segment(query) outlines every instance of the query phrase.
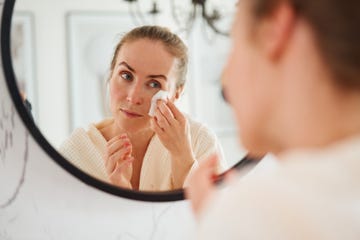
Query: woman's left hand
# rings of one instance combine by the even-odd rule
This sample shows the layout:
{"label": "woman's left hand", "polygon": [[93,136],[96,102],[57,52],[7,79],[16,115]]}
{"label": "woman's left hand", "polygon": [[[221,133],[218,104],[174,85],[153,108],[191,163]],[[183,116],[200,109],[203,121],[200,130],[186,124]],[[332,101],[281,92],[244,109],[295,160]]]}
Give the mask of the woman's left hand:
{"label": "woman's left hand", "polygon": [[163,145],[167,148],[171,156],[174,178],[177,183],[174,185],[179,185],[179,187],[182,187],[183,182],[187,174],[195,160],[193,154],[191,143],[189,124],[187,119],[177,108],[171,101],[167,101],[167,103],[158,100],[154,118],[151,119],[151,124],[152,128],[158,136]]}

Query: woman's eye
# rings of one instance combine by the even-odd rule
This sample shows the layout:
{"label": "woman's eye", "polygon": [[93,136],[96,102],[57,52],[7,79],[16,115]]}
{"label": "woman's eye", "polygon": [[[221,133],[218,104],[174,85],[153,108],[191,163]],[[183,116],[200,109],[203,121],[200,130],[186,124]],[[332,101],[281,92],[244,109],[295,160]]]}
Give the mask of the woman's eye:
{"label": "woman's eye", "polygon": [[128,81],[132,80],[132,75],[130,73],[124,72],[120,74],[121,78],[123,78],[123,79]]}
{"label": "woman's eye", "polygon": [[161,88],[161,84],[160,83],[156,81],[153,81],[149,83],[149,86],[152,88]]}

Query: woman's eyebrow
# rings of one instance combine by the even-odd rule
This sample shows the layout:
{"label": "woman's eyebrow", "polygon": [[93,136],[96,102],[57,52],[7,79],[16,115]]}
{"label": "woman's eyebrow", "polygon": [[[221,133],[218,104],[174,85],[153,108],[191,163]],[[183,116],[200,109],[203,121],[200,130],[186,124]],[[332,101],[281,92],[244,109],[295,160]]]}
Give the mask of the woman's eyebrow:
{"label": "woman's eyebrow", "polygon": [[157,75],[148,75],[147,78],[161,78],[165,80],[166,82],[167,78],[165,75],[159,74]]}
{"label": "woman's eyebrow", "polygon": [[[166,82],[167,78],[165,75],[161,74],[155,74],[153,75],[148,75],[147,78],[161,78],[165,80]],[[135,73],[136,73],[135,69],[133,68],[128,64],[124,61],[121,62],[117,65],[121,66],[122,65],[129,69],[131,71]]]}
{"label": "woman's eyebrow", "polygon": [[121,66],[119,65],[124,65],[126,67],[131,71],[135,73],[136,71],[129,65],[124,61],[121,62],[117,65]]}

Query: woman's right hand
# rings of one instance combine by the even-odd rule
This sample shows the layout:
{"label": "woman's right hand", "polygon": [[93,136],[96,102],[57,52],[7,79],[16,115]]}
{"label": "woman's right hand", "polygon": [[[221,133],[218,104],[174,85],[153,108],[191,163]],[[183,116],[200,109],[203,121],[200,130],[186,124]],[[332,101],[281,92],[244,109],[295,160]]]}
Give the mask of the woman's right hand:
{"label": "woman's right hand", "polygon": [[132,173],[132,169],[133,171],[132,165],[134,158],[132,155],[132,146],[130,140],[126,134],[122,134],[122,135],[111,138],[107,144],[107,151],[104,156],[106,171],[107,171],[110,182],[120,187],[128,188],[132,189],[131,181]]}

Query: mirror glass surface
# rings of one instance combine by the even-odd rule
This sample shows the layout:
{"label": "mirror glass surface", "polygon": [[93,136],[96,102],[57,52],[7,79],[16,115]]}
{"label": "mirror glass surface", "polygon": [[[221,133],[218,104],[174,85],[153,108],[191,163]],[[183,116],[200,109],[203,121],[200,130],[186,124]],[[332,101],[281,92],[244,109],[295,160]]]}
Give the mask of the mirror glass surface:
{"label": "mirror glass surface", "polygon": [[[145,25],[156,25],[165,26],[180,36],[188,47],[189,55],[189,69],[184,91],[176,105],[183,113],[206,126],[216,135],[223,151],[226,167],[223,171],[237,163],[246,153],[238,141],[236,125],[230,107],[222,100],[220,82],[222,69],[225,63],[230,44],[230,38],[215,33],[201,16],[201,6],[194,12],[196,16],[192,22],[188,20],[194,9],[190,1],[173,0],[147,1],[138,1],[134,3],[118,0],[16,0],[11,29],[11,48],[12,60],[19,90],[32,105],[31,115],[44,136],[56,150],[78,128],[88,129],[90,123],[98,123],[112,115],[109,109],[109,96],[106,83],[109,75],[109,69],[114,48],[122,35],[136,26]],[[229,31],[235,9],[235,1],[224,1],[210,0],[206,2],[209,17],[218,12],[222,18],[214,24],[222,31]],[[158,10],[158,14],[150,15],[151,10]],[[154,1],[158,6],[154,9]]]}

